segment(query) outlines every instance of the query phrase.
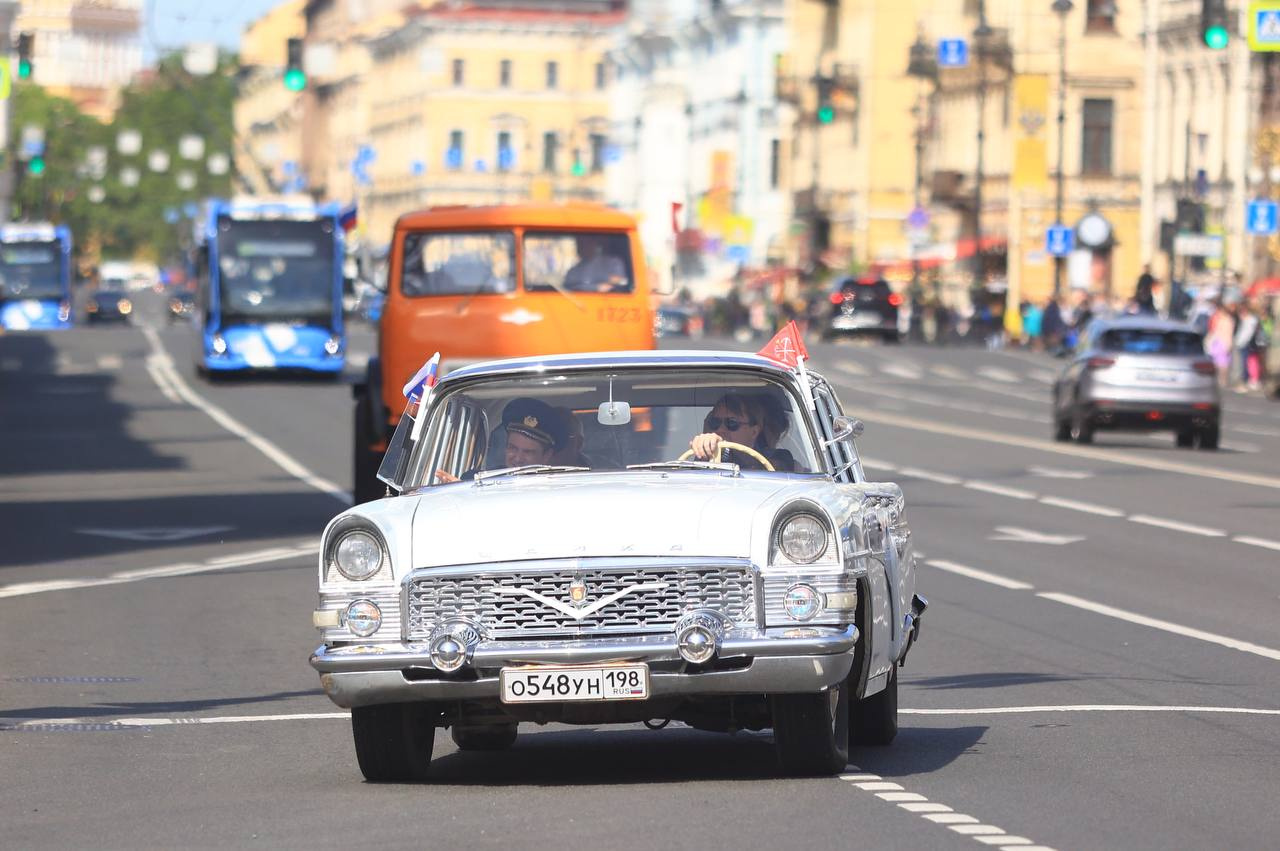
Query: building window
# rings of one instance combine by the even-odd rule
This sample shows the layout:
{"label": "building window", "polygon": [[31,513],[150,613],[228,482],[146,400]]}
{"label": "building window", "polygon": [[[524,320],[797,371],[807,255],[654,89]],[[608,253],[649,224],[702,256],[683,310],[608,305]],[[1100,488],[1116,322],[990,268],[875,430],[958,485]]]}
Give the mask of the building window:
{"label": "building window", "polygon": [[1113,174],[1112,145],[1114,114],[1114,102],[1110,99],[1085,99],[1083,103],[1082,118],[1083,116],[1081,173],[1085,175],[1109,175]]}
{"label": "building window", "polygon": [[770,146],[770,188],[775,189],[779,188],[780,178],[780,166],[781,144],[779,139],[772,139]]}
{"label": "building window", "polygon": [[606,65],[602,62],[595,63],[595,88],[598,90],[602,90],[606,88]]}
{"label": "building window", "polygon": [[1115,32],[1115,18],[1117,14],[1116,3],[1111,0],[1088,0],[1086,10],[1086,32]]}
{"label": "building window", "polygon": [[604,165],[604,153],[606,142],[606,137],[602,134],[591,134],[589,138],[590,144],[590,171],[593,173],[599,173],[603,171]]}
{"label": "building window", "polygon": [[545,132],[543,138],[543,171],[550,173],[555,173],[557,169],[558,150],[559,144],[558,138],[556,132]]}
{"label": "building window", "polygon": [[459,130],[451,130],[449,137],[449,146],[446,153],[446,168],[453,170],[458,170],[462,168],[464,152],[464,138],[463,131]]}
{"label": "building window", "polygon": [[501,88],[509,88],[511,84],[511,60],[507,59],[500,60],[499,75],[499,84]]}
{"label": "building window", "polygon": [[555,61],[548,61],[546,64],[546,89],[556,89],[558,86],[558,63]]}
{"label": "building window", "polygon": [[452,60],[452,83],[455,87],[464,85],[465,77],[465,61],[461,58]]}
{"label": "building window", "polygon": [[514,153],[511,143],[511,133],[508,131],[500,131],[497,136],[497,170],[501,172],[509,172],[514,166]]}

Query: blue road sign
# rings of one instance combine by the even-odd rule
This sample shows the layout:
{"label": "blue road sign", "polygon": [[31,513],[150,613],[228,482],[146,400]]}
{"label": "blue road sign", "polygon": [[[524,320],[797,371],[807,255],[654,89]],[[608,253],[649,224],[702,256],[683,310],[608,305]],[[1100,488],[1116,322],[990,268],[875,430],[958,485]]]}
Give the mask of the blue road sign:
{"label": "blue road sign", "polygon": [[1276,233],[1280,227],[1280,202],[1264,200],[1256,200],[1248,203],[1246,219],[1248,232],[1252,235],[1271,235]]}
{"label": "blue road sign", "polygon": [[960,38],[943,39],[938,42],[937,59],[939,67],[963,67],[968,65],[968,45],[965,39]]}
{"label": "blue road sign", "polygon": [[919,230],[925,229],[929,226],[930,218],[928,210],[921,207],[915,207],[908,215],[906,219],[907,225],[911,228]]}
{"label": "blue road sign", "polygon": [[447,168],[456,170],[462,168],[462,151],[458,148],[451,147],[446,150],[445,163]]}
{"label": "blue road sign", "polygon": [[606,145],[603,154],[603,159],[606,164],[613,164],[621,161],[622,153],[620,147],[616,145]]}
{"label": "blue road sign", "polygon": [[1048,227],[1045,232],[1046,250],[1051,256],[1060,257],[1070,254],[1074,247],[1074,230],[1068,226],[1058,224]]}

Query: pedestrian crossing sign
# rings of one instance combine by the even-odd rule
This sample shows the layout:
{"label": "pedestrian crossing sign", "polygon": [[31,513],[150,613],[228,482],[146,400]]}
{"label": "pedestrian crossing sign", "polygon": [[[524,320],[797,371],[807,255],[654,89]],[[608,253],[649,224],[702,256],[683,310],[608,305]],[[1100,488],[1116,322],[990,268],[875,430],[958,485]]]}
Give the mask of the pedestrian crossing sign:
{"label": "pedestrian crossing sign", "polygon": [[1280,52],[1280,0],[1252,0],[1249,7],[1248,18],[1248,42],[1251,50],[1255,52]]}

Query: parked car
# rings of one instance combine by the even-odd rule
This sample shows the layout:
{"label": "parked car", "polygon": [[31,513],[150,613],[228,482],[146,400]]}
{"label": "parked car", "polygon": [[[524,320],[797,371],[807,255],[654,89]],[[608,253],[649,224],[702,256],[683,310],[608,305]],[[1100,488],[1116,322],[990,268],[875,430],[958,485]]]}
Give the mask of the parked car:
{"label": "parked car", "polygon": [[186,321],[193,313],[195,309],[195,298],[194,293],[183,291],[173,291],[168,300],[168,316],[171,321]]}
{"label": "parked car", "polygon": [[851,335],[878,335],[886,342],[898,342],[902,338],[899,323],[899,309],[903,302],[903,295],[893,292],[886,280],[875,277],[847,277],[837,280],[829,297],[831,308],[827,322],[822,331],[822,339],[828,340]]}
{"label": "parked car", "polygon": [[[405,781],[427,775],[436,729],[448,727],[461,750],[500,750],[514,743],[521,723],[613,724],[672,719],[706,730],[773,729],[780,766],[789,774],[829,774],[845,768],[850,744],[888,745],[897,731],[897,671],[917,637],[926,602],[916,594],[915,560],[902,491],[896,484],[867,482],[854,441],[862,425],[844,414],[830,383],[811,371],[806,378],[772,360],[734,352],[575,354],[496,361],[458,368],[420,398],[413,389],[378,475],[395,495],[354,506],[327,524],[319,558],[319,605],[312,617],[324,640],[310,660],[331,700],[350,709],[359,769],[369,781]],[[694,457],[690,439],[715,430],[724,438],[705,461]]]}
{"label": "parked car", "polygon": [[87,319],[91,323],[107,321],[127,322],[133,310],[133,304],[127,293],[122,290],[105,290],[99,289],[89,294],[85,305]]}
{"label": "parked car", "polygon": [[1084,331],[1071,358],[1053,387],[1053,432],[1056,440],[1089,443],[1097,430],[1174,431],[1179,448],[1218,449],[1221,426],[1221,400],[1214,363],[1204,354],[1203,337],[1191,324],[1143,316],[1127,316],[1093,321]]}
{"label": "parked car", "polygon": [[664,305],[657,308],[655,329],[657,337],[689,337],[700,336],[703,325],[701,313],[696,307],[684,305]]}

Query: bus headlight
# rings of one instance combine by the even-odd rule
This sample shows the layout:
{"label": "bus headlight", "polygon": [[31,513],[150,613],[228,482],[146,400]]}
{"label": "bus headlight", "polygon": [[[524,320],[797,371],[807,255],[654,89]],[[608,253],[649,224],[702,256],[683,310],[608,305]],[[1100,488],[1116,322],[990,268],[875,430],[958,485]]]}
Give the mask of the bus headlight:
{"label": "bus headlight", "polygon": [[215,334],[212,339],[211,345],[213,353],[216,355],[224,355],[227,351],[228,346],[225,339],[219,334]]}
{"label": "bus headlight", "polygon": [[71,306],[69,301],[64,300],[59,304],[58,313],[58,317],[59,321],[66,321],[70,318]]}
{"label": "bus headlight", "polygon": [[336,356],[339,352],[341,348],[341,342],[339,338],[335,336],[331,336],[324,342],[324,351],[331,356]]}

